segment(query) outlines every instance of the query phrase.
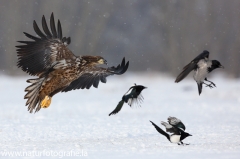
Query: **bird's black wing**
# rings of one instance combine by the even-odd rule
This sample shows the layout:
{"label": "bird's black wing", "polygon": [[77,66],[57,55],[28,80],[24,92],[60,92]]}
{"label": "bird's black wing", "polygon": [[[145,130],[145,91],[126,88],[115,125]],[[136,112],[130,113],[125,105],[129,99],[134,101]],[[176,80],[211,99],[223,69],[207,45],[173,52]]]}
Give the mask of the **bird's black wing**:
{"label": "bird's black wing", "polygon": [[51,32],[48,27],[44,15],[42,18],[42,25],[44,33],[40,30],[36,22],[34,20],[33,25],[33,27],[36,33],[39,37],[36,37],[25,32],[24,33],[27,37],[33,40],[34,41],[17,41],[26,45],[22,45],[16,46],[18,48],[17,51],[18,60],[17,65],[19,67],[24,71],[30,74],[31,75],[37,75],[39,76],[53,67],[59,66],[63,67],[66,66],[66,60],[73,60],[76,58],[74,54],[67,48],[67,45],[70,44],[70,38],[62,37],[62,30],[60,21],[58,20],[57,28],[56,30],[55,23],[53,13],[51,15],[50,22],[50,26]]}
{"label": "bird's black wing", "polygon": [[165,126],[167,132],[168,132],[172,133],[176,135],[180,135],[180,133],[177,127],[171,125],[165,122],[161,122],[161,124]]}
{"label": "bird's black wing", "polygon": [[128,103],[129,106],[132,106],[136,104],[136,105],[141,106],[141,102],[142,103],[144,98],[141,94],[142,90],[143,90],[142,88],[146,89],[144,88],[148,88],[141,85],[137,85],[135,84],[134,86],[130,87],[128,91],[124,94],[123,99],[126,103]]}
{"label": "bird's black wing", "polygon": [[184,79],[191,71],[197,68],[197,64],[193,62],[194,63],[191,63],[186,66],[185,67],[185,68],[177,77],[175,81],[175,83],[177,83]]}
{"label": "bird's black wing", "polygon": [[173,126],[177,126],[176,127],[184,130],[185,132],[186,127],[185,129],[185,125],[181,122],[181,120],[175,117],[170,117],[172,116],[168,117],[168,123]]}
{"label": "bird's black wing", "polygon": [[[202,59],[206,59],[206,61],[209,57],[209,52],[206,50],[205,50],[195,58],[191,61],[194,61],[196,63]],[[184,68],[185,68],[185,67],[184,66]]]}
{"label": "bird's black wing", "polygon": [[[144,98],[143,97],[140,93],[139,95],[138,95],[135,97],[129,97],[127,101],[128,105],[131,107],[135,105],[140,106],[141,106],[141,102],[142,103]],[[131,96],[130,94],[129,96]],[[128,97],[127,95],[126,97]]]}
{"label": "bird's black wing", "polygon": [[209,55],[209,52],[205,50],[195,58],[187,65],[183,68],[183,70],[177,77],[175,81],[177,83],[184,79],[191,71],[197,68],[197,62],[198,64],[199,60],[204,59],[208,59]]}
{"label": "bird's black wing", "polygon": [[116,67],[103,68],[99,67],[93,67],[85,72],[84,74],[77,79],[73,81],[70,85],[63,90],[62,91],[62,92],[66,92],[77,89],[88,89],[92,86],[93,86],[98,89],[99,81],[106,83],[106,77],[110,75],[120,75],[124,73],[125,73],[128,68],[129,64],[129,62],[125,63],[125,59],[124,57],[121,64],[120,64]]}
{"label": "bird's black wing", "polygon": [[124,101],[122,99],[118,104],[116,108],[109,114],[109,116],[112,115],[117,114],[121,109],[124,103]]}
{"label": "bird's black wing", "polygon": [[167,137],[168,140],[170,140],[170,138],[169,134],[168,134],[159,127],[154,123],[151,121],[150,121],[157,131],[161,134]]}

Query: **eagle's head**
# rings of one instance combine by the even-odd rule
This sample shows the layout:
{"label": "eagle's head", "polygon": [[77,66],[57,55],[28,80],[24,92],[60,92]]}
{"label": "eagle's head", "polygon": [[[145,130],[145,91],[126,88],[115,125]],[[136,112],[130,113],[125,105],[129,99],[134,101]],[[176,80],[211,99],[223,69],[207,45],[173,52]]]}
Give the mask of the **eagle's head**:
{"label": "eagle's head", "polygon": [[91,65],[106,64],[107,66],[107,62],[103,57],[99,56],[82,56],[82,57],[86,62],[87,60],[87,64],[88,63]]}
{"label": "eagle's head", "polygon": [[102,57],[98,56],[97,63],[100,64],[106,64],[107,66],[107,61]]}

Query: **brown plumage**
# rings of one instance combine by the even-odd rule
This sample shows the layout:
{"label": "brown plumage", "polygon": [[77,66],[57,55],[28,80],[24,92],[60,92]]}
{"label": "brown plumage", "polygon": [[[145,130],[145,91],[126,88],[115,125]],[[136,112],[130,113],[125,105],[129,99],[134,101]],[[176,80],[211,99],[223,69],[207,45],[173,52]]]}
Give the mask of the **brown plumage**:
{"label": "brown plumage", "polygon": [[24,32],[25,35],[34,41],[18,41],[26,45],[15,46],[17,47],[18,63],[16,65],[29,74],[39,78],[26,80],[32,84],[24,90],[27,92],[24,98],[27,99],[26,105],[31,113],[35,110],[35,112],[39,111],[42,108],[46,108],[50,105],[52,96],[59,92],[65,92],[77,89],[89,89],[91,86],[98,87],[99,81],[106,83],[106,77],[115,74],[120,75],[126,72],[128,68],[129,62],[125,63],[125,58],[123,58],[122,63],[115,67],[106,68],[98,67],[96,66],[100,64],[107,64],[106,60],[100,56],[76,56],[66,47],[71,43],[70,37],[62,37],[62,33],[61,24],[59,20],[58,21],[56,30],[53,12],[50,19],[50,27],[51,31],[49,30],[44,15],[42,18],[42,25],[44,34],[39,28],[35,21],[33,23],[33,28],[39,37],[36,37]]}

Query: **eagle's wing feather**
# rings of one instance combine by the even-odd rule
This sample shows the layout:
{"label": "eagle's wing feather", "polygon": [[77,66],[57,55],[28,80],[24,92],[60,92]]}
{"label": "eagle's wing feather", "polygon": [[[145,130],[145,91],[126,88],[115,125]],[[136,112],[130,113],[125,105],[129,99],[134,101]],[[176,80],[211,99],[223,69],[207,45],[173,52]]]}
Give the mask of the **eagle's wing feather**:
{"label": "eagle's wing feather", "polygon": [[60,21],[58,21],[58,25],[57,30],[56,30],[54,18],[53,13],[52,14],[50,20],[50,24],[51,32],[48,27],[44,15],[42,18],[42,25],[44,33],[40,30],[36,22],[34,20],[33,25],[33,27],[36,33],[39,37],[34,36],[24,32],[26,36],[35,41],[18,41],[21,43],[26,44],[17,46],[18,62],[18,67],[21,67],[23,71],[27,72],[31,75],[40,75],[48,70],[58,63],[60,61],[66,63],[66,60],[73,60],[76,58],[74,54],[67,48],[67,45],[70,44],[70,38],[65,38],[67,37],[62,38],[62,31]]}
{"label": "eagle's wing feather", "polygon": [[67,92],[71,90],[80,89],[88,89],[92,86],[94,86],[96,89],[98,86],[100,80],[102,83],[106,83],[106,77],[110,75],[114,75],[115,74],[120,75],[124,73],[125,73],[128,68],[129,64],[129,62],[125,63],[125,58],[123,58],[121,65],[119,65],[116,67],[103,68],[99,67],[92,67],[89,72],[84,73],[84,74],[74,81],[67,87],[61,92]]}

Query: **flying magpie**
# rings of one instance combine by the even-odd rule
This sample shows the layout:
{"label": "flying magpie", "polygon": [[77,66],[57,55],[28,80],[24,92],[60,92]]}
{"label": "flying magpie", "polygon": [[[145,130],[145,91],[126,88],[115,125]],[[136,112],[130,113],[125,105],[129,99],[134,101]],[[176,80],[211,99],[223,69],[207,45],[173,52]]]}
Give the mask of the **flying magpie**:
{"label": "flying magpie", "polygon": [[[197,82],[199,95],[201,94],[202,90],[202,84],[205,84],[207,88],[208,87],[213,88],[213,86],[216,87],[216,86],[213,82],[208,80],[207,77],[208,74],[212,71],[217,68],[224,68],[220,63],[219,61],[215,60],[209,60],[209,52],[205,50],[203,52],[194,59],[187,65],[183,68],[183,70],[178,76],[175,81],[177,83],[184,79],[193,69],[194,71],[193,79]],[[204,81],[210,82],[210,84],[205,83]]]}
{"label": "flying magpie", "polygon": [[[159,127],[151,121],[150,121],[152,124],[160,134],[164,135],[171,143],[178,143],[178,145],[183,145],[185,144],[181,141],[183,140],[187,137],[192,135],[184,131],[186,130],[185,126],[178,118],[169,116],[171,117],[168,118],[168,123],[166,122],[161,122],[162,125],[165,126],[167,132],[171,133],[173,134],[169,134],[164,131]],[[188,145],[190,144],[186,144],[184,145]]]}
{"label": "flying magpie", "polygon": [[122,99],[118,104],[116,108],[109,114],[109,116],[113,114],[117,114],[121,109],[124,103],[125,102],[126,104],[127,102],[130,107],[134,104],[136,103],[137,104],[141,103],[143,100],[143,96],[141,94],[142,90],[148,88],[146,87],[141,85],[137,85],[135,84],[134,86],[130,87],[130,89],[123,95]]}

